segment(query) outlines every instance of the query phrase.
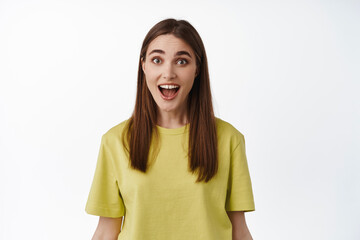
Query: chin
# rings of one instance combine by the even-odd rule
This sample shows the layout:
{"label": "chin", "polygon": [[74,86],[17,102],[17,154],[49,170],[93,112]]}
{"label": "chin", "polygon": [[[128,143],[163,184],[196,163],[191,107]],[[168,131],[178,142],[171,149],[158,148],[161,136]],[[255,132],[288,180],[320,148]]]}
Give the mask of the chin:
{"label": "chin", "polygon": [[167,104],[162,103],[157,105],[158,106],[158,110],[164,112],[173,112],[178,110],[179,108],[180,107],[176,104],[171,103],[170,105],[169,103]]}
{"label": "chin", "polygon": [[182,105],[185,104],[181,101],[179,101],[180,99],[173,100],[170,102],[166,102],[166,101],[162,99],[158,99],[158,101],[156,101],[157,107],[159,111],[168,113],[173,112],[182,111],[184,106]]}

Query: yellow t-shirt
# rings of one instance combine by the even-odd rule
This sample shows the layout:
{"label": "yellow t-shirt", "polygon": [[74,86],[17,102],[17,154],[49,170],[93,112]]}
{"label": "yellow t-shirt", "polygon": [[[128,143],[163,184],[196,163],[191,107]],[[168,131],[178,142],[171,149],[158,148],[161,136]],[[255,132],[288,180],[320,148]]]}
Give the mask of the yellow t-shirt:
{"label": "yellow t-shirt", "polygon": [[146,173],[130,168],[128,159],[122,146],[121,135],[126,121],[115,126],[103,134],[94,177],[86,205],[86,212],[93,215],[117,218],[125,215],[122,229],[117,240],[232,240],[232,226],[226,211],[255,211],[252,187],[245,150],[245,143],[244,136],[230,124],[216,117],[218,141],[219,168],[217,174],[207,183],[201,182],[196,184],[197,175],[188,171],[188,160],[187,156],[189,129],[188,125],[175,129],[168,129],[157,126],[159,133],[161,146],[156,159]]}

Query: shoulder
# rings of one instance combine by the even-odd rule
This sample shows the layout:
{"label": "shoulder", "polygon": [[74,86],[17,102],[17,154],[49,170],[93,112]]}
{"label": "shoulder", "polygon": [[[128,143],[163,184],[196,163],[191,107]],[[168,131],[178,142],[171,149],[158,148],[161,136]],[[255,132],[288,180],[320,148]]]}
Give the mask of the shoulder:
{"label": "shoulder", "polygon": [[216,117],[215,120],[216,120],[216,124],[218,140],[222,142],[225,141],[225,142],[229,142],[230,141],[233,146],[238,144],[244,142],[244,135],[230,123],[225,121],[221,119]]}
{"label": "shoulder", "polygon": [[129,119],[127,119],[117,124],[106,131],[102,136],[102,141],[109,141],[120,140],[122,136],[123,131],[126,129]]}
{"label": "shoulder", "polygon": [[222,134],[231,135],[231,136],[234,135],[243,136],[243,134],[231,124],[230,123],[225,121],[221,119],[216,117],[216,119],[215,117],[216,123],[217,131]]}

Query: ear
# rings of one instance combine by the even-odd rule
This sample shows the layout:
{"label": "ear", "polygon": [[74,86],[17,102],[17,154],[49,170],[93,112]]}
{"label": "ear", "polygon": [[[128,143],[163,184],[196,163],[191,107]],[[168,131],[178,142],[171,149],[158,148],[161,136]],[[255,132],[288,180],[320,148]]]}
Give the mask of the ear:
{"label": "ear", "polygon": [[145,73],[145,62],[143,56],[141,59],[141,64],[143,72]]}

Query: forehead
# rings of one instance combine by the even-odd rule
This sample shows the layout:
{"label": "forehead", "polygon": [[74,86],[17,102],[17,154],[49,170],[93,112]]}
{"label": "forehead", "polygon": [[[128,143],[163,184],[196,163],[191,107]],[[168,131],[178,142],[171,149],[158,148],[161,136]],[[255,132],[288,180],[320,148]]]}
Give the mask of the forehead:
{"label": "forehead", "polygon": [[192,48],[183,40],[174,36],[175,35],[169,34],[165,34],[167,35],[161,35],[157,37],[150,43],[148,48],[147,50],[147,54],[153,50],[155,49],[159,49],[164,50],[165,54],[169,53],[171,54],[175,53],[179,51],[187,51],[192,55],[194,55],[193,52]]}

